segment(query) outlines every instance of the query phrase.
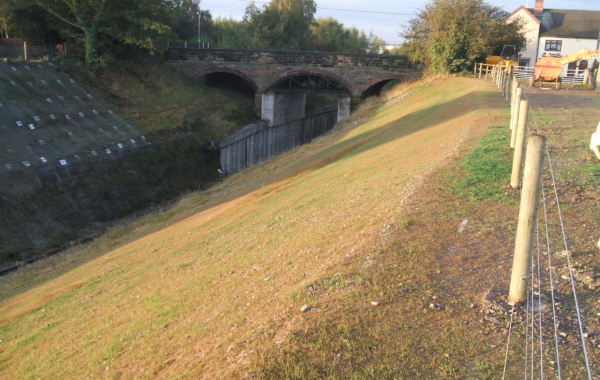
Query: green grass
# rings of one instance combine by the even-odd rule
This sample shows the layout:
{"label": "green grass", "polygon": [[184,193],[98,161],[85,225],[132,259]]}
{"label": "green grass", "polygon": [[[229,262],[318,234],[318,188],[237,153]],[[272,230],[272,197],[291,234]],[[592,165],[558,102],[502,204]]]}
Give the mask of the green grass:
{"label": "green grass", "polygon": [[453,194],[473,200],[482,201],[492,201],[500,203],[513,203],[515,198],[506,196],[504,186],[510,182],[512,162],[512,150],[508,150],[510,134],[505,128],[500,127],[489,129],[474,149],[463,158],[461,162],[463,167],[464,175],[452,175],[453,181],[450,189]]}

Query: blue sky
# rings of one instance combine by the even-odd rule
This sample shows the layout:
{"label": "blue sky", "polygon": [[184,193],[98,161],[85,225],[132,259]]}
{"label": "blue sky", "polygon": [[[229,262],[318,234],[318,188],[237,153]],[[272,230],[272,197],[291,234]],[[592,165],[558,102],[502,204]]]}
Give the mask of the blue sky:
{"label": "blue sky", "polygon": [[[391,45],[402,43],[402,38],[397,35],[402,29],[402,24],[406,24],[411,16],[401,14],[413,14],[426,4],[427,0],[396,0],[392,1],[386,0],[370,0],[366,1],[350,0],[315,0],[319,8],[316,17],[334,17],[347,26],[354,26],[367,32],[372,30],[375,34],[384,39]],[[201,8],[210,10],[213,16],[231,17],[242,20],[246,5],[250,2],[243,0],[202,0]],[[565,9],[577,9],[600,10],[600,0],[544,0],[544,8]],[[502,7],[510,12],[522,5],[530,7],[534,6],[535,0],[524,1],[514,0],[500,1],[489,0],[488,2]],[[323,8],[333,8],[358,10],[366,12],[356,12],[321,9]],[[261,1],[266,3],[270,0],[257,0],[257,5],[262,6]],[[383,12],[381,13],[365,13],[367,12]]]}

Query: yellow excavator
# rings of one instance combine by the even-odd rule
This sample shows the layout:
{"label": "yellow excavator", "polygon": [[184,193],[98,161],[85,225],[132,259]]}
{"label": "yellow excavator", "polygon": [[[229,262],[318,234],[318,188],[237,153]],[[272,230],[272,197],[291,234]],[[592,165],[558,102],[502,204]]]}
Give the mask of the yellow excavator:
{"label": "yellow excavator", "polygon": [[502,51],[500,55],[491,55],[486,58],[486,65],[500,65],[506,67],[514,66],[518,66],[516,46],[512,45],[504,45]]}
{"label": "yellow excavator", "polygon": [[582,60],[600,60],[600,50],[594,50],[582,49],[580,51],[566,55],[560,58],[553,57],[549,56],[543,57],[536,63],[534,70],[534,74],[531,81],[549,82],[553,82],[557,83],[557,90],[560,86],[560,76],[563,69],[563,65]]}

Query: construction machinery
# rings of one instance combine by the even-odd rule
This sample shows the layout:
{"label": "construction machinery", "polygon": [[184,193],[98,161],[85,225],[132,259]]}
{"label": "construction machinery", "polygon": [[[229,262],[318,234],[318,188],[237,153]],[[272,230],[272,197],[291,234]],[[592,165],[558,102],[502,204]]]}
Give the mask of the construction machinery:
{"label": "construction machinery", "polygon": [[580,51],[566,55],[560,58],[548,56],[544,57],[537,61],[534,69],[534,73],[531,80],[532,86],[536,81],[543,82],[552,82],[556,83],[556,88],[560,89],[561,75],[563,69],[563,65],[582,60],[600,60],[600,50],[594,50],[582,49]]}
{"label": "construction machinery", "polygon": [[500,55],[491,55],[486,58],[486,65],[499,65],[503,67],[518,66],[516,46],[512,45],[504,45],[502,51]]}

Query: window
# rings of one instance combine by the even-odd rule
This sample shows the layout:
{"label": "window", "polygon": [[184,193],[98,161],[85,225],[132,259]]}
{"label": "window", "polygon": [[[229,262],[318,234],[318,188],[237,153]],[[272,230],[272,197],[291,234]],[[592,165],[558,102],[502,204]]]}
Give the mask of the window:
{"label": "window", "polygon": [[545,46],[545,50],[548,51],[561,51],[562,45],[562,40],[546,40]]}

